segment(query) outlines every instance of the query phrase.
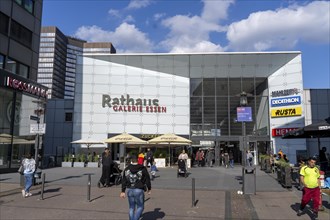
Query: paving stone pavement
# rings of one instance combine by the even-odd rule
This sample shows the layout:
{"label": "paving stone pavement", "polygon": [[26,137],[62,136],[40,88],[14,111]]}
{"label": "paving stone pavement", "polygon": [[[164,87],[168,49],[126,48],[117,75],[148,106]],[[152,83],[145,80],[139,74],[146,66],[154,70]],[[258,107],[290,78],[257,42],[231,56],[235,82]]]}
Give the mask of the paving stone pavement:
{"label": "paving stone pavement", "polygon": [[[257,190],[256,195],[238,195],[236,191],[242,189],[242,168],[238,166],[233,169],[226,169],[222,167],[216,167],[193,168],[189,170],[190,174],[188,178],[176,178],[176,168],[162,168],[153,182],[151,195],[145,195],[145,208],[141,220],[169,219],[173,220],[198,219],[204,220],[223,219],[299,219],[304,220],[312,217],[308,210],[305,215],[298,217],[295,211],[299,206],[301,191],[294,189],[285,189],[279,185],[272,174],[267,174],[260,170],[256,171]],[[19,182],[19,174],[0,174],[0,219],[119,219],[128,219],[128,200],[119,198],[120,186],[113,186],[109,188],[97,188],[96,183],[101,174],[101,168],[53,168],[42,171],[46,174],[46,182],[42,201],[40,185],[33,186],[33,196],[26,198],[21,197]],[[324,211],[319,213],[319,219],[329,219],[330,202],[328,197],[323,196]],[[92,181],[90,201],[87,201],[87,178],[91,173]],[[192,195],[192,181],[194,177],[196,185],[195,200],[195,206],[193,206]]]}

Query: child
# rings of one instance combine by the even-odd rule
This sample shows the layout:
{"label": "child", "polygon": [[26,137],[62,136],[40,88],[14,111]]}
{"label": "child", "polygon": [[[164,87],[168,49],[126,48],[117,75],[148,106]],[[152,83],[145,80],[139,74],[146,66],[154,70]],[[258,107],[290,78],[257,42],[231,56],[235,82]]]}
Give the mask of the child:
{"label": "child", "polygon": [[151,180],[154,180],[156,173],[158,170],[156,166],[156,164],[154,161],[151,167],[150,166]]}

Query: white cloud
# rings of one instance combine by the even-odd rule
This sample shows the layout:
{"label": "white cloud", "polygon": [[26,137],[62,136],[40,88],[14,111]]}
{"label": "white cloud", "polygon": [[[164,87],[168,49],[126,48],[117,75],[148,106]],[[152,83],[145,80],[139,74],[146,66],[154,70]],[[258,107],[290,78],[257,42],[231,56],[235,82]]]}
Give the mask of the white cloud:
{"label": "white cloud", "polygon": [[134,23],[135,21],[134,17],[130,15],[126,16],[126,17],[123,21],[123,22],[130,23]]}
{"label": "white cloud", "polygon": [[108,12],[109,15],[115,17],[120,18],[121,16],[119,11],[114,9],[110,9]]}
{"label": "white cloud", "polygon": [[229,41],[229,48],[232,50],[259,50],[257,51],[273,49],[291,49],[301,41],[311,43],[330,43],[330,19],[329,15],[330,3],[325,1],[315,1],[303,6],[292,6],[288,8],[282,8],[275,11],[265,11],[253,13],[246,19],[233,23],[228,27],[227,38]]}
{"label": "white cloud", "polygon": [[188,46],[190,47],[178,46],[174,46],[171,50],[172,53],[183,53],[200,52],[215,52],[224,51],[224,49],[219,45],[213,43],[209,41],[202,41],[193,46],[194,47]]}
{"label": "white cloud", "polygon": [[222,51],[223,49],[221,45],[217,45],[211,42],[210,41],[210,33],[215,32],[222,32],[226,31],[226,27],[221,26],[219,22],[227,17],[227,11],[230,5],[234,2],[233,0],[227,1],[211,1],[203,0],[204,6],[202,11],[201,16],[193,16],[177,15],[163,20],[161,24],[170,29],[170,31],[166,39],[159,44],[166,48],[170,48],[170,52],[185,52]]}
{"label": "white cloud", "polygon": [[104,30],[96,25],[90,26],[82,26],[76,31],[75,36],[81,39],[87,40],[89,42],[111,42],[115,47],[118,53],[127,53],[148,52],[152,52],[153,43],[149,40],[147,35],[136,28],[135,25],[123,23],[118,27],[116,28],[114,32]]}
{"label": "white cloud", "polygon": [[127,5],[127,9],[137,9],[146,7],[151,4],[152,1],[150,0],[131,0],[128,6]]}
{"label": "white cloud", "polygon": [[167,15],[164,13],[157,13],[155,14],[154,15],[154,20],[157,21]]}
{"label": "white cloud", "polygon": [[206,21],[218,23],[219,21],[227,18],[227,14],[229,6],[234,3],[234,0],[217,1],[203,0],[204,6],[201,16],[202,19]]}

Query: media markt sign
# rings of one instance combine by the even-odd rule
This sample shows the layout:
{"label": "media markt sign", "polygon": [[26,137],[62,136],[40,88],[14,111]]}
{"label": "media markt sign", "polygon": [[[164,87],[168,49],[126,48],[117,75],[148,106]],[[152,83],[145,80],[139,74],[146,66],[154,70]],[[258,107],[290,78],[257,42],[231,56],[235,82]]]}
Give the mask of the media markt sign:
{"label": "media markt sign", "polygon": [[280,117],[284,117],[301,116],[302,114],[302,108],[300,107],[295,107],[293,108],[279,108],[271,109],[271,117],[273,118]]}

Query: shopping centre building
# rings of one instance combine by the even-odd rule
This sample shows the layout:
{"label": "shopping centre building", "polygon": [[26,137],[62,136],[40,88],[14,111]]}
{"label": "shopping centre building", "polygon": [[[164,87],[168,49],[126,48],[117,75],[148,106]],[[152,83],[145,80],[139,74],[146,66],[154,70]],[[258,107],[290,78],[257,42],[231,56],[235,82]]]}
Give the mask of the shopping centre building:
{"label": "shopping centre building", "polygon": [[[236,163],[241,161],[241,152],[245,143],[246,149],[250,149],[255,154],[276,152],[281,148],[293,164],[299,154],[303,154],[306,149],[306,139],[288,140],[281,139],[281,135],[288,130],[305,126],[305,112],[304,105],[301,52],[285,52],[228,53],[172,54],[88,54],[78,57],[77,61],[72,140],[87,138],[102,140],[124,132],[146,139],[160,134],[173,133],[189,138],[193,141],[192,147],[196,149],[202,147],[215,147],[216,151],[225,150],[230,150],[234,152]],[[240,98],[245,93],[248,101],[244,107],[251,107],[251,112],[247,110],[248,118],[244,123],[237,116],[237,108],[241,107]],[[115,155],[122,157],[124,153],[122,145],[112,146]],[[82,146],[73,145],[76,151]],[[246,141],[241,137],[245,135]]]}

